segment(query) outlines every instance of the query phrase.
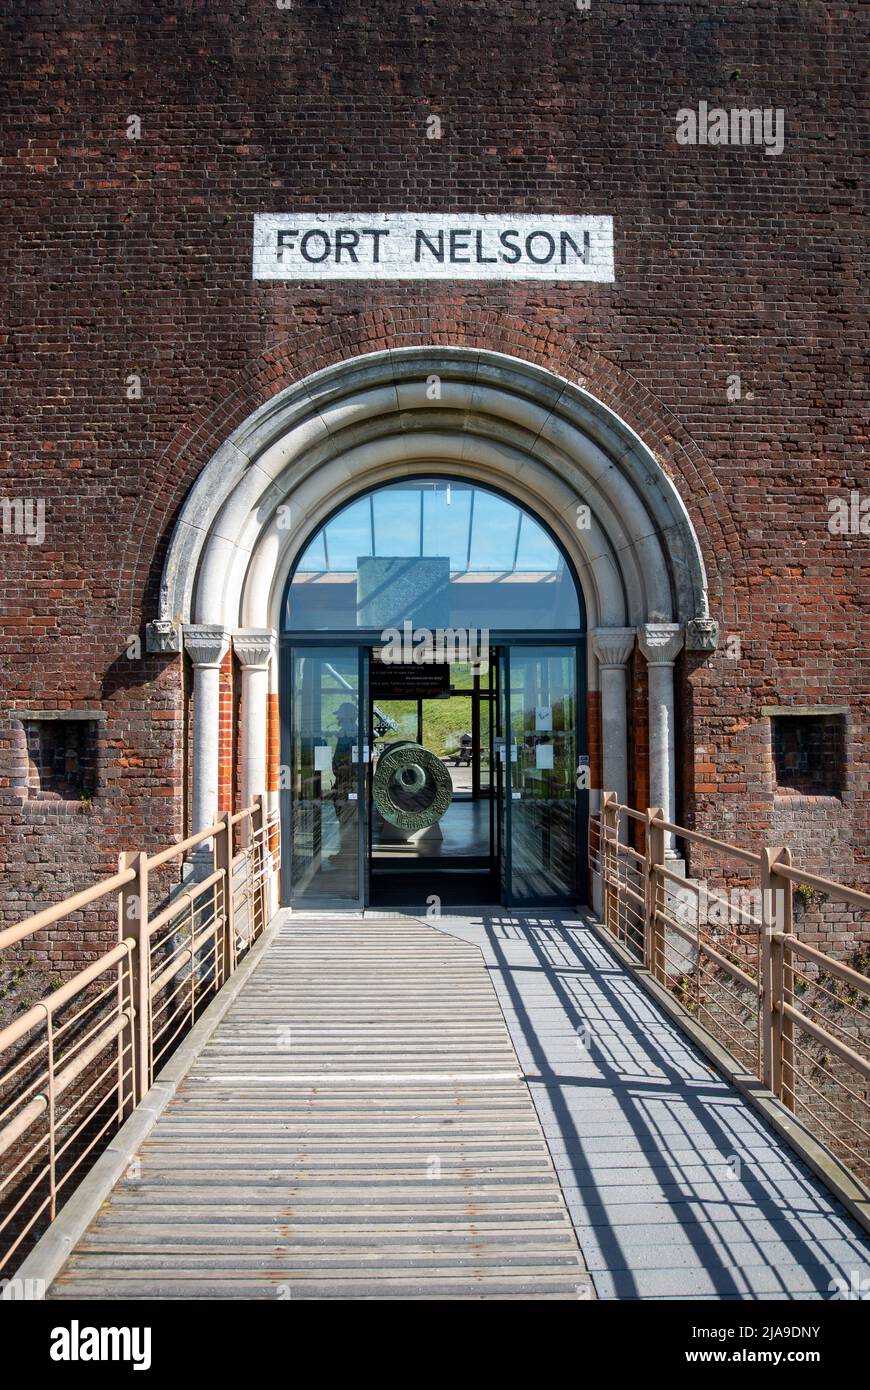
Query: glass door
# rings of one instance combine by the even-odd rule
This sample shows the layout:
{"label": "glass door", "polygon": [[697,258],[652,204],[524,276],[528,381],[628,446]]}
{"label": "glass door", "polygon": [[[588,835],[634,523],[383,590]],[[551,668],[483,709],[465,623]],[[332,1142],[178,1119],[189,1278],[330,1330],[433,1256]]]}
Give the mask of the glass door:
{"label": "glass door", "polygon": [[448,904],[492,904],[496,899],[493,799],[490,793],[493,691],[489,653],[478,671],[467,661],[436,663],[428,668],[409,663],[386,662],[378,651],[372,655],[370,693],[372,767],[370,781],[369,900],[378,905],[417,907],[435,897]]}
{"label": "glass door", "polygon": [[498,648],[494,667],[495,677],[494,717],[495,721],[494,752],[494,781],[497,807],[496,824],[500,901],[504,904],[510,903],[509,888],[509,866],[507,848],[510,841],[510,812],[509,808],[510,786],[507,763],[508,751],[505,722],[506,708],[505,692],[507,688],[507,655],[504,648]]}
{"label": "glass door", "polygon": [[284,900],[296,906],[323,904],[362,907],[364,890],[364,848],[365,782],[369,753],[360,716],[366,677],[365,650],[355,646],[312,646],[289,647],[281,656],[285,663],[283,689],[289,693],[289,710],[282,705],[282,813],[284,836]]}
{"label": "glass door", "polygon": [[506,900],[511,905],[573,905],[579,900],[582,847],[579,834],[577,775],[582,735],[578,727],[578,653],[575,645],[513,646],[507,649],[504,667],[504,695],[506,743],[503,764],[506,774],[504,807]]}

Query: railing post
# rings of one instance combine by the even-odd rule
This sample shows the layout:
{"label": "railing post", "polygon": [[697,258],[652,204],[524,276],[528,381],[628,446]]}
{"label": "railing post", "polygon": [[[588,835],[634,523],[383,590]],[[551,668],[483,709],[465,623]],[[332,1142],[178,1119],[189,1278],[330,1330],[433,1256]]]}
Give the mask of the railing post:
{"label": "railing post", "polygon": [[645,859],[646,879],[645,964],[655,979],[666,984],[666,974],[664,956],[664,932],[657,915],[659,878],[657,869],[665,863],[666,833],[663,827],[664,813],[660,806],[647,809],[645,829],[646,851]]}
{"label": "railing post", "polygon": [[251,871],[255,876],[255,896],[258,904],[260,924],[258,933],[254,920],[251,925],[252,929],[251,940],[265,929],[267,922],[267,902],[268,888],[265,871],[267,847],[266,842],[266,819],[263,793],[258,793],[254,799],[254,807],[251,817]]}
{"label": "railing post", "polygon": [[[761,919],[762,927],[760,977],[761,1079],[774,1095],[784,1100],[793,1088],[792,1024],[783,1017],[783,1001],[791,992],[791,967],[786,971],[785,961],[786,947],[783,936],[792,930],[792,886],[790,881],[778,876],[773,867],[778,863],[791,864],[791,853],[787,847],[766,848],[761,855]],[[784,1091],[783,1080],[788,1089]]]}
{"label": "railing post", "polygon": [[220,818],[220,829],[213,839],[213,862],[215,871],[221,871],[222,877],[215,889],[220,887],[223,904],[223,919],[215,961],[215,990],[220,989],[234,971],[235,932],[233,886],[233,829],[231,812],[226,810]]}
{"label": "railing post", "polygon": [[[793,969],[790,939],[793,933],[793,898],[794,886],[791,880],[782,878],[781,882],[782,900],[782,927],[783,939],[778,942],[778,948],[774,963],[778,976],[777,996],[780,1002],[778,1017],[781,1042],[781,1069],[780,1098],[789,1110],[795,1111],[795,1077],[793,1041],[794,1033],[793,1021],[785,1016],[781,1006],[785,1003],[793,1004]],[[784,848],[780,862],[790,867],[792,860],[791,849]]]}
{"label": "railing post", "polygon": [[133,1075],[128,1099],[121,1107],[126,1114],[144,1097],[151,1084],[150,993],[150,962],[148,858],[142,851],[125,851],[119,857],[119,869],[135,868],[136,878],[121,888],[118,897],[118,941],[133,937],[135,942],[130,961],[129,1005],[132,1012],[131,1023],[119,1037],[119,1082],[123,1071],[124,1053],[129,1050]]}
{"label": "railing post", "polygon": [[601,813],[601,825],[602,901],[604,926],[608,932],[617,935],[618,929],[618,852],[617,847],[619,806],[618,797],[615,792],[604,792]]}
{"label": "railing post", "polygon": [[759,1003],[760,1057],[763,1085],[775,1095],[781,1094],[782,1082],[781,994],[782,972],[777,967],[777,961],[782,959],[781,942],[774,941],[774,934],[781,930],[777,917],[777,878],[773,872],[773,865],[782,854],[782,849],[768,846],[762,850],[762,868],[760,872],[760,886],[762,890],[762,958],[759,963]]}

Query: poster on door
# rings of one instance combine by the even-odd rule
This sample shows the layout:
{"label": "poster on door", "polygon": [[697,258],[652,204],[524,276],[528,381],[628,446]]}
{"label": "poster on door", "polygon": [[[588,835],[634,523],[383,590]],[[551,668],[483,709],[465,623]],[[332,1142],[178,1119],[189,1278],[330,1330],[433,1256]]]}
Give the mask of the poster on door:
{"label": "poster on door", "polygon": [[552,705],[536,705],[535,710],[535,728],[536,732],[551,732],[553,727],[552,718]]}

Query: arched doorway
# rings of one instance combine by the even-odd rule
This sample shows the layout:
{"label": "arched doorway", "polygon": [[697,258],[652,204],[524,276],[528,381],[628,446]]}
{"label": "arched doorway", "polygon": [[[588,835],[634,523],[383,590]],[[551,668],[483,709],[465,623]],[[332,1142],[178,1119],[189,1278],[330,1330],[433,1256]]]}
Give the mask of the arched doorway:
{"label": "arched doorway", "polygon": [[572,564],[554,538],[531,512],[501,492],[444,474],[428,474],[381,485],[344,505],[308,537],[287,583],[281,626],[281,764],[287,771],[282,797],[285,899],[299,906],[329,904],[424,906],[433,902],[571,905],[584,895],[586,805],[585,608]]}
{"label": "arched doorway", "polygon": [[570,564],[585,614],[586,691],[601,756],[588,799],[593,810],[604,787],[628,799],[628,665],[639,648],[648,679],[648,740],[643,794],[673,817],[676,783],[674,661],[682,646],[707,651],[716,644],[701,550],[682,498],[660,463],[635,431],[596,397],[553,372],[504,354],[477,349],[431,345],[382,351],[335,364],[278,393],[233,431],[199,476],[177,520],[164,567],[159,618],[151,627],[152,650],[176,650],[182,641],[194,669],[190,804],[193,830],[212,824],[218,805],[224,715],[219,684],[230,647],[240,670],[239,773],[242,800],[262,790],[276,808],[286,767],[280,765],[278,641],[287,586],[307,545],[328,520],[366,493],[411,478],[441,478],[506,495],[540,524]]}

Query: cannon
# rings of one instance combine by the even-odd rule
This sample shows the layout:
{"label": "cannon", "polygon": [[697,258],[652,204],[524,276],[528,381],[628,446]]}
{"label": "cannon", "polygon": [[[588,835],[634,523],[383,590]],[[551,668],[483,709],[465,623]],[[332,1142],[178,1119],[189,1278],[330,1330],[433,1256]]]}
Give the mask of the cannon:
{"label": "cannon", "polygon": [[380,756],[374,772],[372,795],[375,807],[384,820],[401,831],[412,833],[426,830],[437,823],[449,807],[453,792],[451,776],[439,758],[416,742],[402,741],[391,744]]}

